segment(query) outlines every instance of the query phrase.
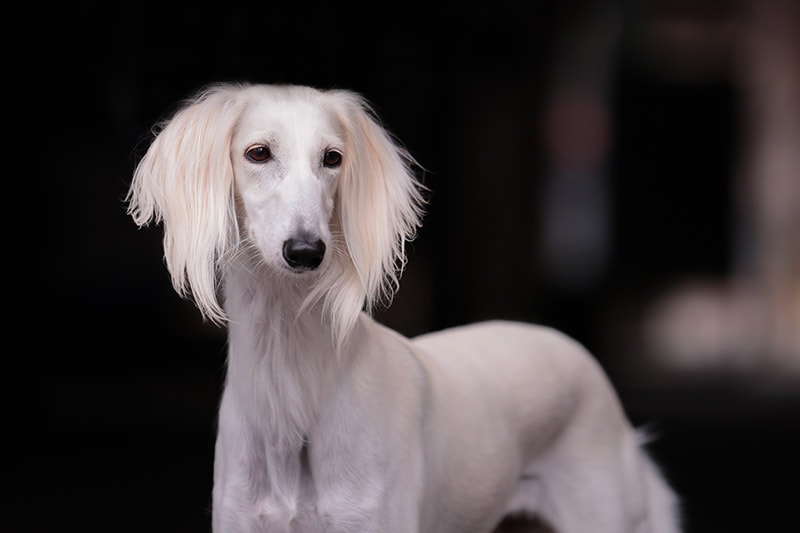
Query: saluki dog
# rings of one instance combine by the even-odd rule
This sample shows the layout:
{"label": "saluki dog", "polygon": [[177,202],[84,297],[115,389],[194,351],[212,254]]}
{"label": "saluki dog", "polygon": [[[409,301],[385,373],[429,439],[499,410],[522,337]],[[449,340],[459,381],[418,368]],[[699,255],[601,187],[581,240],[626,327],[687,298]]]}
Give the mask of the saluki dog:
{"label": "saluki dog", "polygon": [[219,408],[212,497],[212,527],[215,532],[467,533],[490,532],[507,516],[528,515],[560,533],[670,533],[679,531],[678,499],[644,448],[601,367],[578,343],[547,327],[499,321],[462,326],[409,339],[375,322],[368,313],[394,294],[405,258],[405,244],[413,238],[423,215],[424,195],[411,154],[385,129],[365,98],[349,90],[322,90],[303,86],[224,83],[207,86],[155,129],[154,140],[136,168],[126,200],[129,213],[139,226],[163,222],[165,260],[176,292],[193,300],[206,318],[228,327],[228,352],[225,384]]}

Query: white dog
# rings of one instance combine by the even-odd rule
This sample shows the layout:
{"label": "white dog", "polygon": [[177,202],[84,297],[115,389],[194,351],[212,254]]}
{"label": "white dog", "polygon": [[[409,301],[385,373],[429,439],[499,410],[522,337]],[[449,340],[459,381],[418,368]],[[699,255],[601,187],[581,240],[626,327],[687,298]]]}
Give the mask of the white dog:
{"label": "white dog", "polygon": [[205,316],[229,327],[229,356],[215,454],[212,521],[214,532],[403,532],[460,533],[492,531],[506,515],[531,515],[561,533],[667,533],[679,531],[676,498],[640,445],[604,373],[579,344],[556,332],[539,326],[497,322],[462,327],[409,340],[373,321],[365,312],[396,288],[405,245],[420,223],[422,196],[410,168],[412,159],[379,124],[362,97],[346,90],[321,91],[304,86],[212,85],[182,107],[162,128],[136,170],[128,196],[129,212],[138,225],[163,221],[165,258],[177,293],[191,296]]}

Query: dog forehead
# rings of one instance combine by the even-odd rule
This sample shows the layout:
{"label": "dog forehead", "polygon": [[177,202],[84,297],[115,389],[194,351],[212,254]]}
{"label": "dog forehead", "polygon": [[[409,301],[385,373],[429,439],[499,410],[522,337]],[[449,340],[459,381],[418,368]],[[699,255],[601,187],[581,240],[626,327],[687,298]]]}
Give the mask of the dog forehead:
{"label": "dog forehead", "polygon": [[335,116],[331,109],[318,99],[292,95],[286,95],[280,98],[259,98],[251,101],[240,118],[237,129],[237,136],[243,142],[254,142],[259,140],[279,142],[282,144],[291,143],[304,146],[316,144],[320,142],[329,142],[334,138],[339,137],[339,130]]}

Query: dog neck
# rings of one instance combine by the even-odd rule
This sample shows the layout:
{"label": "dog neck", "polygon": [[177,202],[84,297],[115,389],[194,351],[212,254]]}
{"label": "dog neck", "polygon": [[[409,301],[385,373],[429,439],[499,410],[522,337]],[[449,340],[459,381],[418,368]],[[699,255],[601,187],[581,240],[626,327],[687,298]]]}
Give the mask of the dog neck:
{"label": "dog neck", "polygon": [[334,349],[330,327],[326,325],[320,304],[302,307],[309,281],[303,282],[303,277],[293,280],[275,273],[265,272],[265,267],[249,265],[245,268],[233,268],[225,278],[225,307],[229,317],[229,347],[226,390],[235,396],[248,423],[272,445],[280,449],[295,450],[302,448],[316,421],[321,403],[329,393],[341,362]]}

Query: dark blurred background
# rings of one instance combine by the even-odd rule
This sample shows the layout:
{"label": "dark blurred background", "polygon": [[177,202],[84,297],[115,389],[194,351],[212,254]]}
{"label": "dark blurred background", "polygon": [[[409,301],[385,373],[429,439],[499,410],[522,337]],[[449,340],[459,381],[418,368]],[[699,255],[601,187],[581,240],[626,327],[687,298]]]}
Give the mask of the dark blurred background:
{"label": "dark blurred background", "polygon": [[4,11],[4,34],[10,37],[7,167],[6,278],[10,285],[5,365],[7,426],[6,531],[208,531],[215,416],[224,370],[225,332],[203,322],[194,307],[174,294],[162,261],[161,228],[138,230],[125,212],[124,198],[134,166],[150,142],[150,127],[207,82],[233,80],[349,88],[372,100],[385,124],[425,166],[424,181],[432,192],[424,225],[409,252],[408,266],[393,305],[376,318],[408,335],[487,318],[523,319],[560,327],[590,348],[615,382],[632,420],[657,435],[650,448],[684,501],[687,532],[789,531],[795,529],[800,433],[800,9],[789,0],[553,2],[336,3],[162,4],[76,2],[51,6],[17,3]]}

